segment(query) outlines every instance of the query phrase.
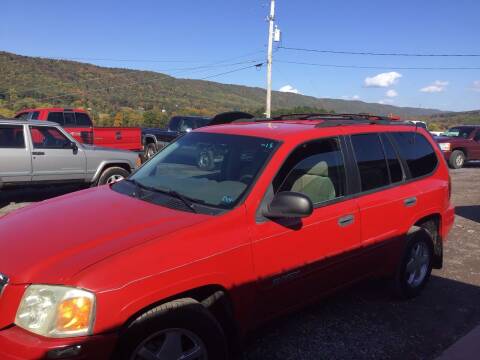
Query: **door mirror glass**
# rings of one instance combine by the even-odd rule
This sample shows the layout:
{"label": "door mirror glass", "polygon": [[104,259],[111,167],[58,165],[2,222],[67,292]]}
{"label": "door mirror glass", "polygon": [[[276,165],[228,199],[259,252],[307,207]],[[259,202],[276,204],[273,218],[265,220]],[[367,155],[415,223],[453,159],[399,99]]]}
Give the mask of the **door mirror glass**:
{"label": "door mirror glass", "polygon": [[264,212],[263,215],[268,218],[302,218],[310,216],[313,211],[313,204],[309,197],[303,194],[294,192],[285,191],[277,194]]}

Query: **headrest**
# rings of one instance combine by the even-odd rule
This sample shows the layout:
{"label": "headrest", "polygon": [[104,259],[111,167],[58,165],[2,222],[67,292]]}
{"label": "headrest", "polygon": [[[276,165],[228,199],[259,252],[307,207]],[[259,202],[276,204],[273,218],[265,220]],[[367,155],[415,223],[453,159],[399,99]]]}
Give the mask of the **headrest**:
{"label": "headrest", "polygon": [[306,172],[308,173],[306,174],[318,176],[328,177],[328,165],[326,161],[322,161],[316,164]]}

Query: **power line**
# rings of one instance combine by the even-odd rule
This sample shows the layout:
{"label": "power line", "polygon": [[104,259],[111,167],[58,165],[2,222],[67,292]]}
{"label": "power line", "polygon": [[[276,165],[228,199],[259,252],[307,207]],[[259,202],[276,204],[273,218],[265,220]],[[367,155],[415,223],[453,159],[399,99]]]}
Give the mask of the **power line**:
{"label": "power line", "polygon": [[344,51],[325,50],[317,49],[300,48],[279,46],[278,48],[281,49],[294,51],[311,52],[329,54],[355,55],[374,56],[386,56],[409,57],[480,57],[480,54],[437,54],[429,53],[431,54],[409,53],[394,52],[390,53],[366,52]]}
{"label": "power line", "polygon": [[301,65],[315,66],[329,68],[327,67],[334,68],[340,68],[363,69],[367,69],[390,70],[480,70],[480,67],[412,67],[390,66],[372,66],[352,65],[348,65],[326,64],[316,63],[302,62],[292,61],[276,60],[276,62],[281,63]]}

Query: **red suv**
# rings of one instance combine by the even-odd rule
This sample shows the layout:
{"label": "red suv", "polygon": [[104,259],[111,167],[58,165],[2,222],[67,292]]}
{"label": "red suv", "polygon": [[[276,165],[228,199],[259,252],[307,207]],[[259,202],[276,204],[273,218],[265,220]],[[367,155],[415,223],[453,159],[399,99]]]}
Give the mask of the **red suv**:
{"label": "red suv", "polygon": [[181,137],[161,151],[128,179],[112,185],[81,191],[19,210],[0,219],[0,288],[0,359],[226,359],[236,339],[268,320],[358,281],[373,277],[389,277],[397,294],[405,299],[418,295],[427,283],[432,268],[441,268],[443,244],[453,224],[454,212],[450,199],[451,186],[447,165],[439,148],[424,129],[365,115],[298,115],[265,120],[250,120],[198,129]]}

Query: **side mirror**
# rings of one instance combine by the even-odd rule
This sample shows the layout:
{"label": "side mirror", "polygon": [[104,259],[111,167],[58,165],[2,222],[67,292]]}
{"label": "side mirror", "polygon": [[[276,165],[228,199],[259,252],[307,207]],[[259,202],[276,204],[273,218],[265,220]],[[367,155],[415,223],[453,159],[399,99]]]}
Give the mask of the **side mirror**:
{"label": "side mirror", "polygon": [[270,204],[263,213],[263,216],[270,218],[302,218],[310,216],[313,211],[313,204],[309,197],[303,194],[294,192],[280,192],[275,196]]}
{"label": "side mirror", "polygon": [[70,145],[73,152],[75,155],[78,151],[78,146],[75,142],[71,142]]}

